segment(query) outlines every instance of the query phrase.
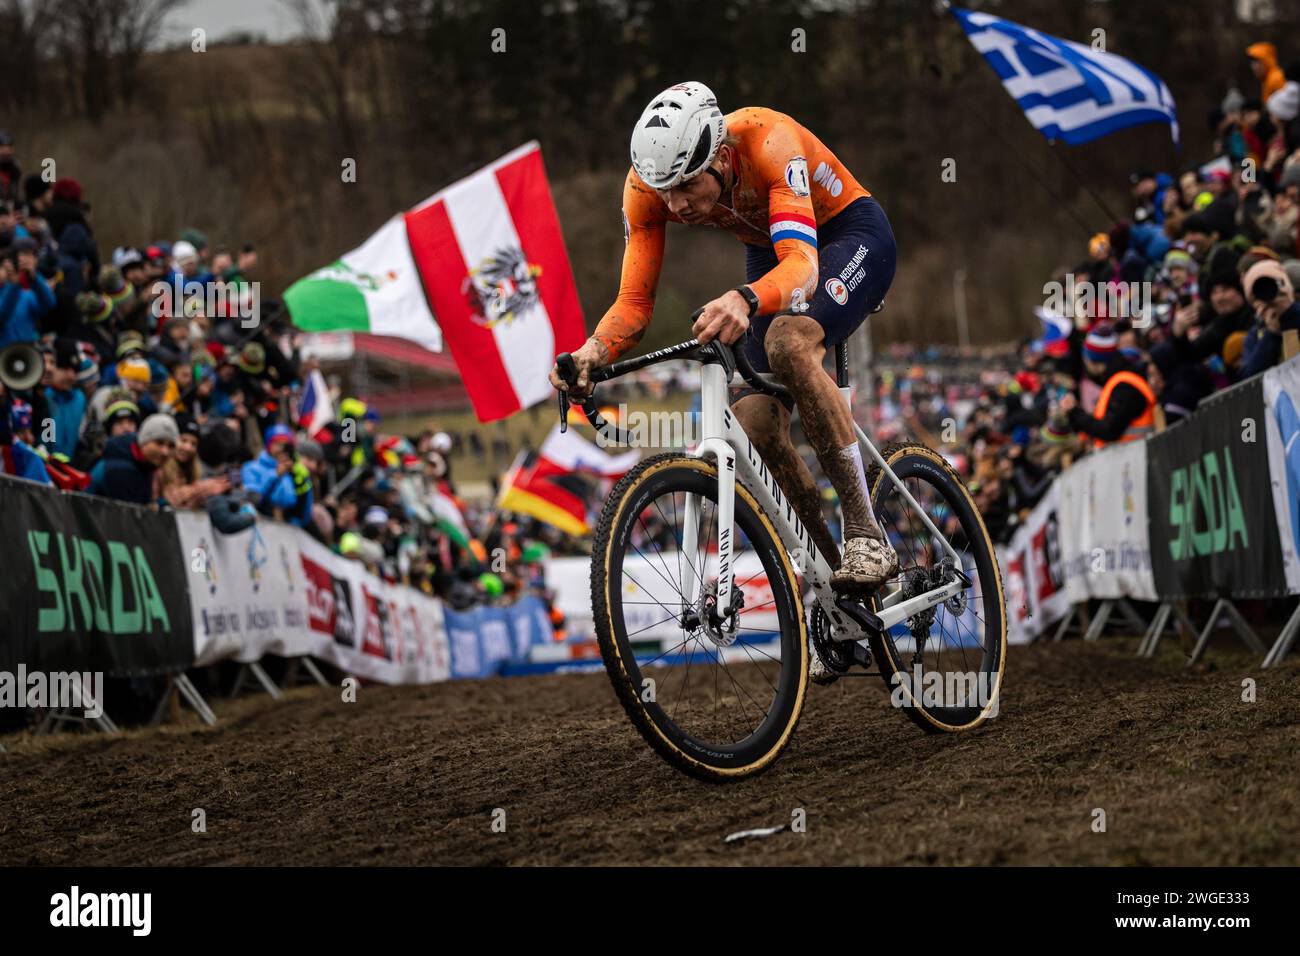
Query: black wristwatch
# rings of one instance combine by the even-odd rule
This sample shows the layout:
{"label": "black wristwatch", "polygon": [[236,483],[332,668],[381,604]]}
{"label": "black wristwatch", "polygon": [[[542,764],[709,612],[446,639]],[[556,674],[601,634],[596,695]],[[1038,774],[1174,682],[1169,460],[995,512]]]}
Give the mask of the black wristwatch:
{"label": "black wristwatch", "polygon": [[753,317],[758,311],[760,305],[758,296],[754,292],[748,285],[742,285],[735,288],[735,291],[743,297],[749,306],[748,317]]}

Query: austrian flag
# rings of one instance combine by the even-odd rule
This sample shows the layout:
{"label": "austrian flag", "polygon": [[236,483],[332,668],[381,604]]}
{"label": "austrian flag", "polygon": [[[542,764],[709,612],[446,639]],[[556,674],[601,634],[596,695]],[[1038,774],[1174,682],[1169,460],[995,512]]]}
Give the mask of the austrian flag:
{"label": "austrian flag", "polygon": [[548,375],[557,353],[575,350],[585,340],[585,325],[568,257],[537,143],[527,144],[471,176],[448,187],[404,215],[410,247],[446,343],[452,353],[480,421],[500,419],[552,396]]}
{"label": "austrian flag", "polygon": [[531,142],[392,219],[358,248],[293,284],[284,295],[295,325],[307,331],[358,331],[405,338],[435,352],[449,347],[480,421],[494,421],[551,396],[547,377],[557,353],[575,350],[585,339],[584,319],[538,144]]}

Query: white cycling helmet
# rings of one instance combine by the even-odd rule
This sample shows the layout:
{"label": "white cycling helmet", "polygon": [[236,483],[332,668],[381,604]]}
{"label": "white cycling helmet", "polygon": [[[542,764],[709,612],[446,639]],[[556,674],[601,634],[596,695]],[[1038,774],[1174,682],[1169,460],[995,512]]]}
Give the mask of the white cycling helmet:
{"label": "white cycling helmet", "polygon": [[726,134],[726,121],[711,90],[700,82],[691,81],[670,87],[654,98],[637,121],[631,140],[631,159],[634,170],[645,183],[656,190],[670,189],[702,172],[714,159]]}

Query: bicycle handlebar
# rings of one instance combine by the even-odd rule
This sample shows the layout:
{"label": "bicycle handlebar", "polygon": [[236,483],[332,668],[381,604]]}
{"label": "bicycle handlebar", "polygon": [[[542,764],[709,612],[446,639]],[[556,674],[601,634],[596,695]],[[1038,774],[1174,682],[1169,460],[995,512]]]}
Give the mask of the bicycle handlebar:
{"label": "bicycle handlebar", "polygon": [[[757,392],[781,399],[790,399],[790,393],[784,386],[765,380],[753,367],[745,348],[743,338],[729,347],[716,340],[703,344],[694,338],[673,346],[591,370],[589,380],[593,387],[592,392],[579,406],[598,433],[613,436],[616,443],[624,443],[628,434],[602,418],[596,405],[594,390],[595,385],[671,359],[683,359],[722,364],[729,374],[734,370],[739,371],[742,379]],[[577,383],[579,373],[571,352],[558,355],[555,363],[561,380],[571,387]],[[569,404],[568,388],[558,389],[561,429],[566,430]],[[702,314],[703,309],[699,309],[691,315],[692,322]]]}

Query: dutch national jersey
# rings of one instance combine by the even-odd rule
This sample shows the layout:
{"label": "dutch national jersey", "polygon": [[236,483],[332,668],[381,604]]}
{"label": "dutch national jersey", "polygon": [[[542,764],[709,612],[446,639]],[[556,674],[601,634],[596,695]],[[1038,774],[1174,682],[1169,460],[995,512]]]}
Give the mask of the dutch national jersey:
{"label": "dutch national jersey", "polygon": [[[735,181],[730,197],[723,195],[711,211],[707,224],[726,230],[748,245],[773,247],[778,261],[774,268],[751,285],[760,302],[759,313],[770,314],[790,306],[792,296],[810,298],[816,288],[818,272],[817,228],[857,199],[871,195],[816,136],[787,115],[769,109],[752,107],[735,111],[726,117],[728,137],[735,137]],[[624,185],[623,208],[627,238],[618,297],[598,325],[594,336],[609,348],[612,359],[626,352],[640,340],[651,318],[663,256],[666,222],[682,222],[670,213],[663,199],[630,170]]]}

